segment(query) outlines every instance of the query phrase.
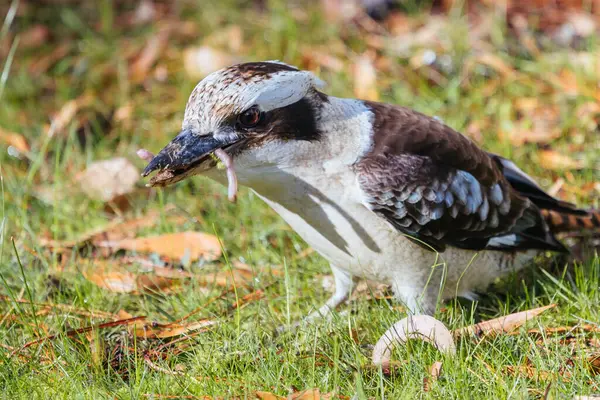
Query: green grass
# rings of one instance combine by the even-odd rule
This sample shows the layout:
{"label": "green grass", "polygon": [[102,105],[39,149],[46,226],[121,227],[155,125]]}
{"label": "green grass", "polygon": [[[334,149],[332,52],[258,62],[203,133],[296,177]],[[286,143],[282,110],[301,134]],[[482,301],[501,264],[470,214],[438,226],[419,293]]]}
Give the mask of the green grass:
{"label": "green grass", "polygon": [[[81,272],[86,259],[101,256],[88,247],[65,258],[40,246],[40,238],[69,239],[110,222],[114,215],[106,213],[102,204],[75,190],[74,177],[93,161],[118,156],[127,157],[142,169],[143,163],[134,156],[140,146],[157,152],[178,130],[187,97],[196,83],[183,69],[182,50],[189,45],[211,44],[228,52],[228,40],[218,36],[234,24],[242,30],[243,44],[236,56],[248,60],[279,59],[301,66],[307,49],[320,47],[350,65],[352,57],[367,49],[367,34],[352,25],[326,22],[315,7],[288,11],[283,2],[267,1],[265,10],[232,1],[214,2],[199,11],[189,2],[178,3],[170,17],[188,22],[193,32],[187,34],[182,23],[177,23],[165,50],[155,64],[167,69],[166,81],[155,80],[152,68],[143,85],[128,78],[129,61],[160,28],[156,25],[125,27],[119,20],[125,8],[116,0],[69,6],[24,7],[9,27],[6,21],[0,42],[7,44],[0,66],[6,71],[0,87],[0,128],[24,134],[31,146],[31,152],[18,158],[1,151],[2,219],[0,262],[0,314],[0,382],[3,398],[141,398],[148,394],[253,398],[256,389],[282,394],[309,388],[360,398],[540,398],[549,386],[549,399],[599,392],[600,378],[592,373],[585,359],[597,352],[600,335],[546,337],[539,342],[525,333],[482,340],[462,338],[455,358],[442,356],[429,346],[416,342],[394,352],[394,360],[405,360],[390,377],[369,366],[370,347],[392,323],[404,316],[393,301],[361,298],[342,308],[332,319],[276,335],[277,326],[301,319],[329,296],[321,287],[321,275],[329,272],[326,262],[316,254],[298,257],[307,245],[250,191],[243,189],[235,206],[226,201],[226,189],[203,178],[194,178],[168,189],[133,196],[128,216],[137,216],[172,205],[189,217],[184,224],[170,224],[166,211],[156,225],[143,231],[146,235],[196,229],[219,235],[230,261],[240,260],[258,270],[253,288],[236,288],[238,297],[263,288],[265,297],[233,311],[236,295],[233,291],[210,303],[222,291],[190,282],[177,294],[152,293],[141,296],[111,293],[87,281]],[[380,100],[406,105],[439,118],[461,131],[478,122],[482,147],[511,158],[547,188],[560,176],[571,189],[600,180],[600,145],[596,114],[577,115],[583,104],[598,102],[598,76],[573,62],[574,50],[546,47],[538,57],[525,52],[499,19],[490,26],[489,50],[519,75],[503,79],[492,69],[479,65],[465,78],[466,65],[481,53],[466,37],[465,16],[451,16],[438,52],[449,56],[454,66],[443,74],[443,85],[427,79],[427,69],[410,66],[409,58],[384,48],[379,54],[388,64],[378,74]],[[532,267],[489,288],[477,303],[449,301],[437,317],[453,329],[481,320],[552,303],[559,306],[526,325],[529,329],[600,322],[600,259],[596,256],[574,265],[558,259],[540,258]],[[125,311],[162,322],[174,321],[201,307],[196,317],[219,320],[218,326],[191,338],[186,348],[171,348],[152,359],[156,365],[182,374],[169,374],[149,367],[143,354],[157,355],[158,341],[135,340],[121,326],[93,331],[93,346],[85,335],[65,336],[68,330],[106,321],[57,308],[40,314],[41,307],[16,300],[70,305],[79,310]],[[517,115],[516,101],[533,97],[543,106],[557,106],[560,136],[548,143],[553,149],[583,162],[582,170],[551,172],[539,166],[537,144],[514,146],[498,133],[514,130],[519,117],[532,124],[531,117]],[[90,117],[85,130],[72,123],[51,139],[46,135],[50,116],[71,100],[88,93],[94,100],[78,115]],[[323,68],[316,71],[328,84],[328,94],[353,97],[351,70],[336,72]],[[37,22],[51,28],[51,42],[36,48],[22,48],[22,34]],[[46,71],[32,74],[31,65],[67,42],[71,49]],[[552,78],[565,69],[573,72],[579,85],[576,94],[565,93]],[[507,366],[525,366],[552,373],[549,378],[538,379],[507,373]],[[431,363],[443,360],[443,375],[426,393],[422,386]],[[598,190],[560,194],[583,205],[598,206]],[[129,104],[132,110],[131,121],[102,124],[116,110]],[[51,333],[59,336],[12,356],[12,349]],[[598,42],[592,38],[583,43],[581,53],[599,54]],[[273,265],[286,270],[286,277],[273,277],[261,267]],[[198,273],[205,266],[193,264],[191,270]],[[42,189],[54,195],[41,197]]]}

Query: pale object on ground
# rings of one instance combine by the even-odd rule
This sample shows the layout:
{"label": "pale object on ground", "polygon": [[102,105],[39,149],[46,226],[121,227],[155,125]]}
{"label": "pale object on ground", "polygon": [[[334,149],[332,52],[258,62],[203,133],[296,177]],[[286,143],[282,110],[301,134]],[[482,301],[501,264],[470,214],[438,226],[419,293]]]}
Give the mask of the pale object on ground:
{"label": "pale object on ground", "polygon": [[420,339],[432,344],[443,353],[456,354],[456,347],[451,332],[447,329],[443,323],[428,315],[416,315],[407,317],[397,322],[391,328],[390,327],[378,341],[373,350],[372,356],[372,360],[375,365],[380,365],[384,368],[389,368],[392,349],[399,344],[404,344],[409,339]]}
{"label": "pale object on ground", "polygon": [[130,193],[134,190],[136,182],[138,181],[140,174],[139,170],[125,158],[115,158],[113,159],[105,160],[92,163],[77,179],[82,190],[91,198],[109,202],[117,197]]}

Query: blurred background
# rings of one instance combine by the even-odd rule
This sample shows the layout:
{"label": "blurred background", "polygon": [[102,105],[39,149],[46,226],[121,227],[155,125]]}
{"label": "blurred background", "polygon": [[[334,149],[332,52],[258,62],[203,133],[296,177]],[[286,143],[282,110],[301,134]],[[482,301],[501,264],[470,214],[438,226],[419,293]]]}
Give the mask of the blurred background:
{"label": "blurred background", "polygon": [[[358,296],[352,308],[355,327],[338,320],[341,338],[296,337],[294,344],[300,353],[280,354],[288,339],[271,337],[273,327],[301,318],[326,298],[332,285],[327,266],[276,215],[245,189],[236,205],[226,202],[226,189],[203,178],[193,178],[165,190],[147,189],[139,174],[145,163],[134,155],[140,147],[157,153],[179,130],[187,97],[198,81],[211,72],[237,62],[277,59],[313,71],[328,84],[326,94],[397,103],[440,118],[490,151],[511,158],[554,196],[585,206],[600,205],[600,0],[472,0],[327,0],[315,1],[253,0],[242,1],[64,0],[1,0],[0,7],[0,166],[2,196],[0,314],[0,378],[14,393],[47,395],[49,390],[61,397],[76,389],[83,394],[104,393],[165,393],[178,375],[165,374],[160,368],[211,376],[237,376],[244,383],[219,381],[172,389],[177,393],[198,394],[205,390],[236,395],[260,388],[282,393],[315,386],[348,394],[361,385],[367,397],[381,395],[379,376],[348,373],[365,359],[364,343],[370,343],[403,312],[383,294]],[[553,301],[565,287],[536,269],[484,295],[475,315],[470,305],[449,304],[442,319],[458,326],[482,312],[491,317],[505,311]],[[562,294],[563,309],[553,320],[571,324],[573,317],[598,321],[598,258],[591,260],[593,274],[559,275],[579,297]],[[517,374],[493,375],[485,384],[461,365],[451,376],[466,383],[431,389],[438,395],[480,394],[502,399],[513,383],[521,395],[530,393]],[[423,390],[422,366],[414,364],[402,381],[389,383],[389,398]],[[329,381],[330,363],[312,364],[300,354],[311,346],[351,369]],[[553,385],[563,394],[582,390],[595,375],[581,365],[580,379]],[[504,363],[516,364],[501,347],[489,349],[486,363],[503,372]],[[192,341],[192,350],[166,346],[158,340],[184,334]],[[31,377],[41,371],[52,381],[76,374],[62,390]],[[81,336],[76,329],[107,321],[114,323],[95,336]],[[544,361],[558,368],[565,365],[572,354],[563,348]],[[59,341],[39,347],[30,344],[57,332],[67,335]],[[202,321],[224,322],[204,335]],[[144,343],[143,358],[130,343],[136,337]],[[171,326],[169,331],[145,324],[152,319]],[[533,357],[525,339],[517,353]],[[356,351],[347,357],[334,352],[342,346]],[[150,381],[139,380],[140,370],[154,374]],[[471,366],[486,377],[490,370],[482,365]],[[544,393],[545,381],[529,385]],[[150,333],[135,336],[132,326]],[[322,375],[301,372],[310,366]],[[547,258],[539,266],[555,265]]]}

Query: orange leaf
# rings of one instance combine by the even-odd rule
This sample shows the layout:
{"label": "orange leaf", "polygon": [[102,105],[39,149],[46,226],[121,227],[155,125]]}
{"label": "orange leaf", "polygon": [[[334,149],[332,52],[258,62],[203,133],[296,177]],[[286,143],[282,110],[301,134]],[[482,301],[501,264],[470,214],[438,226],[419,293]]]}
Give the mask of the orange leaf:
{"label": "orange leaf", "polygon": [[155,35],[149,39],[145,46],[135,60],[130,66],[129,71],[131,79],[134,83],[139,83],[146,79],[149,71],[168,44],[168,40],[170,32],[170,27],[166,26]]}
{"label": "orange leaf", "polygon": [[180,280],[166,278],[151,274],[141,274],[137,275],[132,272],[126,270],[115,262],[110,261],[102,261],[96,260],[85,269],[82,272],[85,278],[99,287],[115,293],[122,293],[139,294],[143,292],[162,291],[171,291],[172,287],[179,284]]}
{"label": "orange leaf", "polygon": [[503,60],[503,59],[492,53],[484,53],[476,58],[475,62],[485,65],[489,67],[505,77],[506,78],[513,78],[516,74],[515,70]]}
{"label": "orange leaf", "polygon": [[371,100],[375,101],[378,100],[378,94],[376,86],[376,81],[377,77],[375,68],[371,57],[365,53],[357,58],[354,63],[352,70],[354,87],[354,93],[358,98],[366,100]]}
{"label": "orange leaf", "polygon": [[19,46],[22,48],[33,48],[38,47],[44,44],[48,39],[50,32],[46,26],[39,24],[36,25],[34,25],[20,35]]}
{"label": "orange leaf", "polygon": [[543,168],[554,170],[558,170],[579,169],[583,168],[582,162],[575,160],[569,156],[559,153],[553,150],[543,150],[538,153],[540,164]]}
{"label": "orange leaf", "polygon": [[153,323],[139,324],[133,325],[131,331],[135,330],[135,335],[138,337],[147,339],[156,338],[169,338],[177,336],[186,335],[192,332],[205,331],[208,327],[216,324],[216,321],[208,320],[203,320],[185,324],[176,324],[176,323],[155,327]]}
{"label": "orange leaf", "polygon": [[266,400],[285,400],[286,398],[282,396],[278,396],[272,393],[268,392],[260,391],[256,391],[255,394],[257,399]]}
{"label": "orange leaf", "polygon": [[30,148],[28,143],[24,136],[20,135],[20,134],[4,130],[4,129],[0,128],[0,140],[6,143],[7,145],[12,146],[21,153],[25,153],[29,152]]}
{"label": "orange leaf", "polygon": [[51,138],[55,135],[63,132],[70,122],[72,122],[79,109],[85,106],[90,103],[92,97],[84,96],[71,100],[64,104],[58,112],[53,116],[52,123],[47,133]]}
{"label": "orange leaf", "polygon": [[115,241],[104,241],[96,243],[97,246],[114,249],[120,249],[141,252],[145,252],[156,253],[162,256],[180,260],[186,257],[192,262],[202,257],[207,260],[214,260],[221,256],[221,248],[218,239],[213,235],[200,232],[188,231],[186,232],[167,234],[148,237],[136,238],[127,238]]}
{"label": "orange leaf", "polygon": [[252,282],[253,276],[252,272],[238,269],[232,269],[230,272],[226,266],[226,270],[219,271],[198,276],[196,281],[203,285],[213,285],[224,287],[233,287],[234,285],[238,287],[249,286]]}
{"label": "orange leaf", "polygon": [[519,146],[525,143],[547,143],[560,137],[561,133],[559,125],[559,110],[557,106],[551,106],[541,105],[538,98],[521,98],[515,101],[515,109],[521,117],[512,130],[508,132],[500,132],[510,140],[512,145]]}
{"label": "orange leaf", "polygon": [[308,389],[304,391],[296,393],[291,394],[288,396],[288,400],[320,400],[321,398],[320,390],[317,388],[313,389]]}
{"label": "orange leaf", "polygon": [[453,333],[455,337],[467,334],[480,336],[489,334],[510,333],[522,325],[527,321],[536,317],[543,312],[556,306],[556,304],[552,304],[550,305],[512,314],[498,318],[482,322],[469,326],[455,330]]}

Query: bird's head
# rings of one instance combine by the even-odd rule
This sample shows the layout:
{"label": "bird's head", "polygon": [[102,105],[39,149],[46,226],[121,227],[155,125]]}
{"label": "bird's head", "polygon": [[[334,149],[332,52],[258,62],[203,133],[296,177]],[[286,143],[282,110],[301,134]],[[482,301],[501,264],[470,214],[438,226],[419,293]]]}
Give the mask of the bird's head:
{"label": "bird's head", "polygon": [[258,152],[270,143],[284,143],[295,140],[310,141],[318,139],[317,121],[319,105],[326,97],[316,90],[324,84],[311,73],[277,61],[238,64],[218,71],[207,76],[195,87],[187,103],[181,132],[153,158],[143,172],[144,177],[158,169],[158,174],[151,179],[150,184],[156,186],[170,185],[187,177],[212,169],[216,164],[213,155],[215,150],[221,149],[234,158]]}

